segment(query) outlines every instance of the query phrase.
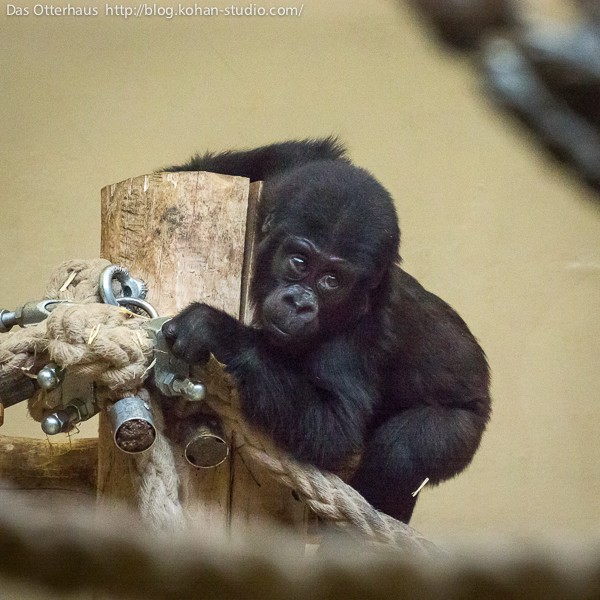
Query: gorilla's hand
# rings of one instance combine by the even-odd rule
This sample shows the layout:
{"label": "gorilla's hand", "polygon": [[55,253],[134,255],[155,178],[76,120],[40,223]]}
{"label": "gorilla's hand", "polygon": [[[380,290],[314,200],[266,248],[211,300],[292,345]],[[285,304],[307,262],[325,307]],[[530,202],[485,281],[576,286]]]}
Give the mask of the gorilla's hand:
{"label": "gorilla's hand", "polygon": [[177,315],[163,325],[163,332],[168,343],[176,356],[191,364],[200,364],[208,361],[211,353],[222,363],[227,364],[240,350],[244,335],[245,327],[235,319],[227,314],[204,303],[193,303]]}
{"label": "gorilla's hand", "polygon": [[191,364],[204,363],[208,360],[212,351],[211,344],[211,330],[214,324],[212,313],[217,312],[206,304],[194,303],[163,325],[163,332],[173,354]]}

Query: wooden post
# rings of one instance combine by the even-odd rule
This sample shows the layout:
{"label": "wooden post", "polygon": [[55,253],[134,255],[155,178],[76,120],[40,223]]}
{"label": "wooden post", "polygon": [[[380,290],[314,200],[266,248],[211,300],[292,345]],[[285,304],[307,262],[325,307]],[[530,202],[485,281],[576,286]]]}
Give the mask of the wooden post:
{"label": "wooden post", "polygon": [[[127,267],[134,276],[142,278],[149,286],[148,299],[162,315],[174,314],[194,300],[201,300],[244,320],[249,320],[248,291],[250,280],[250,261],[253,250],[256,208],[261,184],[250,184],[248,179],[201,172],[180,172],[141,176],[105,187],[102,191],[102,209],[101,256],[117,264]],[[241,459],[233,433],[230,459],[212,469],[195,469],[187,464],[180,455],[176,458],[181,480],[180,498],[188,515],[209,513],[210,522],[202,526],[219,529],[250,529],[258,521],[273,519],[303,527],[304,507],[294,499],[288,489],[271,481]],[[98,491],[101,496],[135,505],[136,493],[129,473],[132,459],[115,448],[105,415],[100,416]]]}

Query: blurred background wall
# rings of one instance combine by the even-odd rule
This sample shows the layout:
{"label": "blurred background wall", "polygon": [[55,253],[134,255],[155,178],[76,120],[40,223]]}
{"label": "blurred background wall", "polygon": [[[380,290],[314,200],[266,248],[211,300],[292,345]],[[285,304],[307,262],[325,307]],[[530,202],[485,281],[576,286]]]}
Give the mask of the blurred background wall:
{"label": "blurred background wall", "polygon": [[[355,162],[371,170],[394,195],[401,220],[404,267],[458,310],[487,351],[493,374],[494,414],[478,455],[466,473],[436,489],[424,489],[412,524],[430,538],[461,533],[498,532],[528,535],[558,530],[582,534],[597,530],[600,507],[600,319],[600,197],[583,185],[573,173],[550,160],[527,133],[485,99],[477,72],[468,56],[445,51],[404,3],[390,0],[304,0],[301,17],[248,17],[128,18],[104,15],[105,3],[85,3],[99,8],[98,17],[9,16],[3,5],[0,20],[0,307],[12,308],[27,300],[40,298],[51,269],[64,259],[95,257],[99,252],[99,191],[102,186],[187,158],[192,152],[254,146],[284,139],[337,134],[345,141]],[[43,435],[21,405],[8,409],[2,435]],[[561,2],[539,2],[538,10],[561,13]],[[82,435],[95,435],[95,421],[83,426]],[[281,5],[299,7],[302,1],[288,0]],[[35,6],[18,0],[12,6]],[[210,0],[213,7],[231,5]]]}

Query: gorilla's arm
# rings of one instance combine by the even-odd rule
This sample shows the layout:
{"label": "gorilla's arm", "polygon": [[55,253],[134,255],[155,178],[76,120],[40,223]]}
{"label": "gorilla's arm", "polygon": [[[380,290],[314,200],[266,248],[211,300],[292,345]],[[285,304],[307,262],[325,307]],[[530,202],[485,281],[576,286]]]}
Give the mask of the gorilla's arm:
{"label": "gorilla's arm", "polygon": [[264,180],[277,174],[303,165],[313,161],[334,160],[346,160],[346,152],[343,146],[333,137],[322,139],[284,142],[260,147],[254,150],[244,151],[230,151],[219,153],[206,153],[202,155],[195,155],[188,163],[168,167],[161,170],[170,172],[185,171],[206,171],[229,175],[246,177],[253,181]]}
{"label": "gorilla's arm", "polygon": [[175,353],[190,363],[202,362],[211,353],[226,366],[238,385],[244,414],[249,421],[273,438],[276,443],[297,459],[331,471],[342,468],[351,456],[362,449],[366,423],[371,414],[377,395],[375,388],[366,376],[366,367],[359,352],[350,352],[347,344],[338,340],[322,347],[308,362],[301,362],[298,358],[276,353],[265,341],[261,331],[246,326],[225,313],[204,304],[194,303],[164,326],[163,330]]}

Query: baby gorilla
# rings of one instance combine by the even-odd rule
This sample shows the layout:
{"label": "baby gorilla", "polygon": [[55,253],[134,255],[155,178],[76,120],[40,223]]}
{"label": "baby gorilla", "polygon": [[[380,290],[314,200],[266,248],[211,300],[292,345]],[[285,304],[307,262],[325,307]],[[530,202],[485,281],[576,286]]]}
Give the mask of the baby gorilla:
{"label": "baby gorilla", "polygon": [[412,494],[426,478],[434,485],[457,474],[469,464],[478,447],[490,413],[489,372],[484,353],[458,313],[399,267],[399,228],[393,202],[388,192],[366,171],[351,164],[342,148],[333,138],[270,145],[250,151],[195,156],[189,163],[166,170],[201,170],[243,176],[266,182],[259,212],[259,233],[251,292],[255,310],[255,322],[251,328],[207,304],[194,303],[165,325],[164,332],[175,354],[191,363],[201,362],[212,352],[238,383],[245,418],[299,460],[333,472],[342,468],[357,454],[361,457],[350,483],[379,510],[408,523],[416,501]]}

